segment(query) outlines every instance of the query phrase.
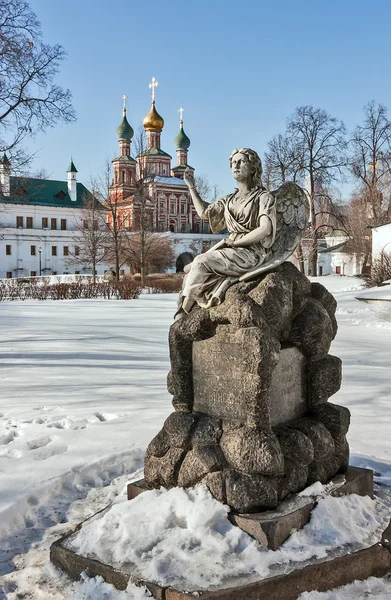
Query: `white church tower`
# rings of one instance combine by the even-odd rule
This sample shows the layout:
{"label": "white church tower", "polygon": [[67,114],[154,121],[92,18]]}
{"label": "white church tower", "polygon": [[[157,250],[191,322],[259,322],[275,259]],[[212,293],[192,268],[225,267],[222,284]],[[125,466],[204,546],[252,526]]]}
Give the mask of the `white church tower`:
{"label": "white church tower", "polygon": [[5,152],[4,152],[3,156],[0,160],[0,194],[4,196],[10,196],[10,175],[11,167],[10,162]]}
{"label": "white church tower", "polygon": [[67,170],[67,179],[68,193],[72,202],[77,200],[77,180],[76,176],[77,170],[73,162],[72,158],[69,166]]}

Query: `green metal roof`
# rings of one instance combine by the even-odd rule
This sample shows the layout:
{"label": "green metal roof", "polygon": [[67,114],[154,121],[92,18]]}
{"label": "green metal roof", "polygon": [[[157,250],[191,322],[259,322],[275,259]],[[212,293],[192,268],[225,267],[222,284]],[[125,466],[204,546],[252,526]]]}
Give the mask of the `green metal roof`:
{"label": "green metal roof", "polygon": [[175,138],[174,140],[174,144],[176,148],[176,150],[187,150],[190,146],[190,140],[183,130],[183,126],[181,124],[180,130],[178,134]]}
{"label": "green metal roof", "polygon": [[119,140],[131,140],[133,137],[134,133],[133,129],[127,120],[126,115],[124,115],[122,120],[119,126],[117,127],[116,132]]}
{"label": "green metal roof", "polygon": [[72,158],[69,166],[66,172],[78,172],[74,164]]}
{"label": "green metal roof", "polygon": [[120,156],[115,158],[110,162],[115,162],[117,161],[123,163],[127,163],[136,164],[136,160],[134,158],[127,156]]}
{"label": "green metal roof", "polygon": [[77,199],[73,202],[68,193],[67,182],[61,181],[19,177],[10,177],[10,196],[4,196],[0,195],[0,201],[9,204],[18,204],[40,206],[67,207],[72,207],[81,208],[86,198],[92,198],[91,192],[81,183],[76,182]]}
{"label": "green metal roof", "polygon": [[194,168],[187,164],[180,164],[182,165],[177,165],[171,169],[174,171],[175,170],[183,170],[183,171],[188,168],[194,170]]}
{"label": "green metal roof", "polygon": [[4,152],[3,155],[2,159],[0,161],[3,165],[10,165],[10,162],[6,154],[6,152]]}
{"label": "green metal roof", "polygon": [[163,156],[167,157],[172,158],[172,156],[160,149],[155,148],[151,148],[137,155],[137,157],[148,156]]}

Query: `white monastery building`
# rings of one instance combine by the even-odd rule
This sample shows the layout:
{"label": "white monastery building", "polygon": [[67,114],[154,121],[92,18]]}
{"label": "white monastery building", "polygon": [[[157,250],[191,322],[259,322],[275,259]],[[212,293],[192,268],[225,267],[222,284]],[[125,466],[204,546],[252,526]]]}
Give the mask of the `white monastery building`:
{"label": "white monastery building", "polygon": [[320,240],[318,252],[318,275],[334,275],[355,276],[362,274],[363,262],[363,257],[356,253],[349,251],[349,238],[343,230],[333,230],[330,234],[325,236],[324,240]]}
{"label": "white monastery building", "polygon": [[[11,165],[5,153],[0,161],[1,200],[0,205],[0,254],[2,258],[0,265],[0,278],[8,278],[69,273],[89,273],[88,267],[70,263],[70,257],[78,254],[77,238],[78,232],[77,228],[82,218],[83,201],[91,194],[82,183],[77,182],[77,171],[72,160],[67,171],[67,181],[61,181],[11,176]],[[100,266],[97,274],[102,274],[107,267]]]}
{"label": "white monastery building", "polygon": [[391,223],[386,223],[386,224],[375,227],[372,228],[372,262],[379,259],[382,253],[391,254]]}

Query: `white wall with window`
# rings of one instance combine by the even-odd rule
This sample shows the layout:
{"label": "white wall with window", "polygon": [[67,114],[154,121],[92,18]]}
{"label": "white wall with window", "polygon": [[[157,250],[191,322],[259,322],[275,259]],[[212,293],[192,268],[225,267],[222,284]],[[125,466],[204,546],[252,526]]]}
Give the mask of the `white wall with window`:
{"label": "white wall with window", "polygon": [[[71,273],[91,273],[91,266],[70,262],[71,258],[75,253],[77,238],[81,238],[81,234],[75,227],[82,222],[82,214],[80,209],[12,204],[1,204],[0,217],[0,278],[9,278]],[[102,275],[108,269],[109,265],[97,265],[97,274]],[[125,267],[126,273],[130,270]]]}

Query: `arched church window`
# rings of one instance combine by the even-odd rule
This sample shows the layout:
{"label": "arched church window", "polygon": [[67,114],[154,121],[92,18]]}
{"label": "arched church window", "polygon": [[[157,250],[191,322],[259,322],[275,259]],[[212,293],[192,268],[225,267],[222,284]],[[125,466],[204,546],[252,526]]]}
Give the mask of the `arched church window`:
{"label": "arched church window", "polygon": [[126,183],[126,172],[124,169],[122,172],[122,183]]}

